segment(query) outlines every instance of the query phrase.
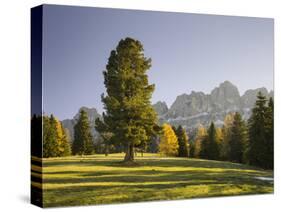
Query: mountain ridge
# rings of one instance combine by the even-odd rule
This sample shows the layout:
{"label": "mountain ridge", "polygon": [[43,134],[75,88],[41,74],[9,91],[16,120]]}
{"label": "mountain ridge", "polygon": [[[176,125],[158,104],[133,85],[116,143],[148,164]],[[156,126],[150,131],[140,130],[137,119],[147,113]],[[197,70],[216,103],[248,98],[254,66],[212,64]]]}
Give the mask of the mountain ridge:
{"label": "mountain ridge", "polygon": [[[256,100],[256,94],[260,91],[268,98],[273,97],[274,93],[272,89],[269,91],[264,87],[246,90],[241,96],[238,89],[239,88],[227,80],[226,80],[213,89],[208,95],[201,91],[192,91],[188,94],[184,93],[176,97],[175,100],[169,108],[165,101],[157,101],[153,106],[158,115],[159,123],[162,124],[166,122],[176,126],[181,125],[187,129],[196,127],[199,123],[207,127],[212,120],[216,125],[221,126],[223,123],[224,118],[227,113],[234,112],[240,112],[245,120],[251,116],[251,110]],[[97,133],[94,127],[96,118],[102,118],[101,114],[98,113],[97,109],[93,107],[91,108],[83,106],[78,111],[72,119],[64,119],[62,122],[63,126],[69,130],[72,141],[74,137],[74,126],[76,123],[79,116],[79,112],[83,109],[88,113],[89,119],[94,137]]]}
{"label": "mountain ridge", "polygon": [[[273,90],[268,91],[265,87],[258,88],[254,89],[249,89],[245,91],[241,96],[238,89],[234,84],[233,85],[230,81],[226,80],[213,89],[209,94],[199,91],[191,91],[190,94],[183,93],[183,94],[177,96],[175,100],[165,114],[161,113],[160,112],[161,116],[159,118],[160,123],[168,122],[173,125],[182,125],[186,128],[192,128],[197,126],[198,124],[209,125],[211,121],[215,122],[218,126],[223,124],[224,117],[227,113],[234,112],[240,112],[244,119],[248,119],[251,113],[251,110],[256,100],[257,93],[260,91],[268,98],[274,96]],[[159,114],[158,107],[154,107],[157,113]],[[159,101],[155,104],[159,105]],[[162,104],[166,104],[164,101]]]}

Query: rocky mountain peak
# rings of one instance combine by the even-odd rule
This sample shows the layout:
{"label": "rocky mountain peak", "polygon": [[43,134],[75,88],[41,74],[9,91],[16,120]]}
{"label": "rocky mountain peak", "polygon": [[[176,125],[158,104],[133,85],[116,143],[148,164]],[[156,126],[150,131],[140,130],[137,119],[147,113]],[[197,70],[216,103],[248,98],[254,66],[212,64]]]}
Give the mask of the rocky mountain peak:
{"label": "rocky mountain peak", "polygon": [[166,103],[167,102],[161,101],[159,101],[153,105],[154,108],[158,115],[161,116],[167,113],[168,111],[168,107]]}
{"label": "rocky mountain peak", "polygon": [[231,112],[239,111],[245,119],[249,118],[253,106],[256,100],[257,93],[260,91],[268,98],[269,96],[273,96],[273,91],[269,93],[265,88],[260,88],[246,91],[244,95],[241,97],[237,87],[229,81],[224,81],[212,90],[210,94],[206,94],[202,92],[191,91],[190,95],[185,93],[177,96],[174,102],[168,110],[163,117],[162,112],[159,117],[160,123],[168,122],[173,125],[181,125],[187,128],[191,128],[195,127],[199,124],[204,124],[202,125],[208,126],[212,120],[214,122],[218,125],[222,125],[225,115]]}
{"label": "rocky mountain peak", "polygon": [[[243,107],[246,108],[252,108],[254,106],[258,92],[260,92],[268,98],[270,96],[267,89],[264,87],[260,88],[254,89],[250,89],[246,91],[245,92],[242,96],[241,98],[243,103]],[[273,95],[273,92],[272,93]]]}
{"label": "rocky mountain peak", "polygon": [[237,87],[230,82],[229,81],[225,81],[219,85],[220,86],[215,88],[211,91],[210,98],[211,96],[211,101],[215,110],[238,110],[240,107],[241,106],[240,95]]}

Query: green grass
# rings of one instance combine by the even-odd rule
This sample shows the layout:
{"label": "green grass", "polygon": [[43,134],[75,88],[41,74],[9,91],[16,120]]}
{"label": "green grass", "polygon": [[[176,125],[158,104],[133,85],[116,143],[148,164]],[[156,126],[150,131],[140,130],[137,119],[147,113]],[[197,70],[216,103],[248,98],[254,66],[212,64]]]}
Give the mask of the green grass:
{"label": "green grass", "polygon": [[[145,154],[144,157],[137,157],[136,160],[140,166],[123,167],[119,162],[123,159],[123,154],[113,154],[106,157],[103,155],[96,155],[84,157],[71,157],[43,159],[43,201],[44,207],[63,206],[133,202],[192,198],[235,195],[273,193],[273,182],[256,179],[256,177],[273,177],[272,171],[268,171],[248,166],[226,162],[213,161],[194,159],[172,158],[161,158],[154,154]],[[41,169],[35,165],[32,165],[32,170],[33,180],[40,177]],[[42,186],[35,180],[32,185],[38,188]]]}

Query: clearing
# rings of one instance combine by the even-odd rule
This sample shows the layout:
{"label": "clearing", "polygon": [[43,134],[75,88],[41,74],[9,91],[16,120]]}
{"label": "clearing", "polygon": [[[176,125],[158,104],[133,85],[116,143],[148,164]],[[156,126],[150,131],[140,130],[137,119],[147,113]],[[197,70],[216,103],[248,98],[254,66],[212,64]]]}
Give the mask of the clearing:
{"label": "clearing", "polygon": [[[264,170],[249,166],[227,162],[182,158],[161,158],[156,154],[145,153],[143,157],[137,156],[136,161],[141,165],[137,166],[125,167],[119,163],[123,158],[124,154],[111,154],[106,157],[103,155],[94,155],[82,157],[74,156],[59,158],[53,158],[43,159],[43,170],[39,167],[33,164],[32,167],[32,185],[36,188],[40,188],[40,184],[36,179],[40,178],[40,172],[43,171],[43,201],[44,207],[65,206],[99,204],[132,202],[194,198],[203,197],[255,194],[273,193],[273,182],[260,179],[268,179],[273,177],[272,171]],[[34,157],[33,160],[39,160]]]}

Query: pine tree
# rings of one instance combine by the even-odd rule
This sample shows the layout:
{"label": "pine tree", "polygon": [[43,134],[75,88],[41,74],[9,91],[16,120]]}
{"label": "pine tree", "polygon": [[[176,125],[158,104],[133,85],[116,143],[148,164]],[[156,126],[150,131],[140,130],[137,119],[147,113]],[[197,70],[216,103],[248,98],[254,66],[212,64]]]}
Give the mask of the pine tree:
{"label": "pine tree", "polygon": [[179,125],[175,132],[176,132],[176,134],[178,142],[179,147],[178,152],[178,156],[181,157],[188,157],[189,155],[189,150],[188,137],[185,130],[184,129],[181,125]]}
{"label": "pine tree", "polygon": [[147,71],[151,66],[151,59],[147,59],[144,55],[143,51],[144,51],[142,44],[138,41],[131,38],[127,38],[120,41],[116,49],[111,52],[106,69],[103,73],[104,75],[104,82],[106,89],[106,95],[102,95],[102,100],[106,112],[103,118],[105,123],[109,128],[110,132],[113,134],[112,141],[118,144],[121,143],[124,147],[126,155],[125,153],[124,161],[134,161],[134,147],[141,145],[142,142],[147,142],[151,137],[157,133],[157,116],[151,104],[150,100],[154,89],[154,85],[149,85]]}
{"label": "pine tree", "polygon": [[[104,152],[106,156],[108,155],[109,151],[109,147],[111,143],[111,139],[113,135],[110,131],[109,127],[102,121],[101,122],[100,118],[97,118],[95,121],[95,128],[99,133],[103,141],[104,147]],[[103,115],[104,117],[104,114]]]}
{"label": "pine tree", "polygon": [[202,143],[205,138],[207,134],[206,130],[203,126],[203,125],[200,124],[197,129],[197,132],[194,143],[194,157],[197,158],[198,158],[204,155],[204,154],[202,151],[201,153],[202,149]]}
{"label": "pine tree", "polygon": [[249,134],[249,153],[248,151],[249,163],[252,165],[259,166],[265,168],[269,167],[268,166],[268,161],[266,161],[267,157],[267,146],[268,144],[266,136],[267,136],[266,129],[266,117],[268,110],[266,103],[267,101],[265,96],[260,92],[259,92],[257,96],[257,99],[254,107],[252,110],[252,114],[248,122]]}
{"label": "pine tree", "polygon": [[207,159],[210,159],[215,160],[219,159],[219,154],[218,139],[215,126],[213,122],[211,122],[211,124],[208,130],[206,142],[207,145],[205,146],[207,147],[206,152]]}
{"label": "pine tree", "polygon": [[159,151],[161,155],[172,156],[177,156],[178,154],[178,149],[179,147],[177,137],[174,131],[170,125],[168,124],[163,124],[163,128],[161,138],[160,136]]}
{"label": "pine tree", "polygon": [[43,157],[56,157],[59,155],[57,139],[56,124],[55,116],[51,115],[50,118],[47,116],[43,116]]}
{"label": "pine tree", "polygon": [[195,147],[194,142],[192,139],[189,143],[189,156],[187,157],[194,158],[195,157],[194,153]]}
{"label": "pine tree", "polygon": [[159,136],[152,136],[149,141],[148,144],[148,146],[147,151],[151,153],[156,153],[158,152],[159,140]]}
{"label": "pine tree", "polygon": [[70,138],[68,134],[67,133],[66,129],[62,126],[61,121],[60,124],[62,130],[62,134],[61,147],[63,151],[61,152],[61,156],[67,156],[71,155],[71,151]]}
{"label": "pine tree", "polygon": [[266,142],[267,140],[266,149],[266,157],[265,162],[266,160],[266,166],[264,167],[272,169],[274,168],[274,104],[273,99],[271,96],[269,99],[266,115],[266,123],[265,127],[266,133]]}
{"label": "pine tree", "polygon": [[93,137],[91,133],[91,130],[89,120],[86,111],[82,110],[80,110],[80,115],[78,120],[75,126],[74,127],[74,139],[72,147],[72,154],[77,155],[75,154],[84,155],[90,154],[92,153],[94,149],[93,142]]}
{"label": "pine tree", "polygon": [[229,140],[229,148],[230,146],[229,157],[230,161],[235,162],[242,163],[243,159],[243,154],[245,150],[246,138],[246,133],[245,124],[241,116],[237,111],[234,116],[233,124],[232,124],[230,137]]}

